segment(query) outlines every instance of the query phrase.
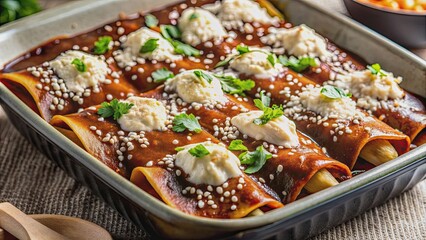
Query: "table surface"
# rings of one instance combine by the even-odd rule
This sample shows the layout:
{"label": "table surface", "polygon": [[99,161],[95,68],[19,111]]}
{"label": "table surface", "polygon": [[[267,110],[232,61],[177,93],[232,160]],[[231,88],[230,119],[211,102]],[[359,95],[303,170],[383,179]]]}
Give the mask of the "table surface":
{"label": "table surface", "polygon": [[[0,107],[0,202],[9,201],[27,213],[41,213],[60,214],[79,217],[101,225],[111,232],[116,239],[146,239],[146,235],[132,224],[121,217],[117,212],[93,195],[89,190],[75,182],[27,142],[12,126]],[[373,209],[343,224],[312,238],[316,240],[329,239],[426,239],[426,181],[423,181],[412,189],[380,206]],[[315,2],[333,10],[347,14],[342,2],[338,0],[318,0]],[[69,0],[41,0],[42,7],[49,8],[66,2]],[[426,49],[411,50],[426,60]]]}

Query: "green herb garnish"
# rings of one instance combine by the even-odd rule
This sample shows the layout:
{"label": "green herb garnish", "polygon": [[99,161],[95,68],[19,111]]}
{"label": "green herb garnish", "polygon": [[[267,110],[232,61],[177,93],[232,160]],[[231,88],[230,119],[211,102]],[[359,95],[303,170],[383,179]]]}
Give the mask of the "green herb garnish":
{"label": "green herb garnish", "polygon": [[376,63],[371,65],[368,65],[367,67],[368,71],[369,69],[373,75],[379,75],[380,77],[387,76],[387,73],[383,70],[381,68],[380,64]]}
{"label": "green herb garnish", "polygon": [[255,119],[253,122],[257,125],[264,125],[270,121],[276,118],[283,116],[283,107],[281,106],[275,105],[275,104],[270,107],[270,98],[264,95],[262,90],[261,94],[261,98],[259,99],[255,99],[254,102],[256,107],[257,107],[264,112],[263,113],[260,117]]}
{"label": "green herb garnish", "polygon": [[189,152],[192,156],[199,158],[203,157],[210,154],[210,153],[207,148],[203,145],[202,144],[198,144],[193,148],[189,149],[188,153]]}
{"label": "green herb garnish", "polygon": [[113,99],[110,103],[106,102],[101,103],[101,108],[99,108],[97,113],[102,117],[107,118],[111,117],[112,115],[114,120],[118,120],[120,118],[125,114],[129,112],[129,110],[135,105],[131,103],[121,102],[116,99]]}
{"label": "green herb garnish", "polygon": [[248,151],[248,148],[244,145],[242,140],[233,140],[230,144],[228,148],[229,150],[234,151]]}
{"label": "green herb garnish", "polygon": [[210,75],[205,73],[204,71],[200,70],[196,70],[193,72],[198,78],[206,80],[209,84],[210,83],[213,81],[213,77]]}
{"label": "green herb garnish", "polygon": [[237,94],[243,96],[245,96],[245,91],[249,91],[255,86],[255,82],[251,80],[242,80],[238,78],[235,78],[231,76],[220,76],[216,75],[214,76],[220,80],[223,91],[230,94]]}
{"label": "green herb garnish", "polygon": [[251,51],[248,46],[240,45],[239,44],[236,48],[236,49],[239,53],[241,55],[247,53]]}
{"label": "green herb garnish", "polygon": [[293,56],[290,56],[289,58],[285,56],[279,56],[279,62],[284,66],[288,67],[293,70],[297,72],[301,72],[308,68],[309,67],[316,67],[318,66],[317,63],[314,58],[307,57],[297,58]]}
{"label": "green herb garnish", "polygon": [[157,18],[153,15],[151,14],[149,14],[145,16],[145,22],[146,26],[150,28],[155,27],[157,26],[159,22]]}
{"label": "green herb garnish", "polygon": [[239,155],[239,158],[242,164],[248,165],[244,172],[250,174],[258,172],[264,165],[268,159],[272,158],[272,154],[265,150],[262,145],[258,147],[257,147],[255,151],[251,152],[245,152]]}
{"label": "green herb garnish", "polygon": [[338,88],[334,86],[326,85],[321,89],[320,93],[328,98],[333,99],[340,99],[346,97],[350,97],[353,95],[350,93],[346,94],[341,88]]}
{"label": "green herb garnish", "polygon": [[191,14],[189,18],[190,21],[191,19],[191,21],[195,19],[199,18],[199,14],[194,12],[194,13]]}
{"label": "green herb garnish", "polygon": [[169,71],[167,68],[163,67],[163,68],[157,70],[152,73],[152,75],[151,75],[154,81],[155,82],[157,83],[162,82],[170,78],[173,78],[174,76],[173,72]]}
{"label": "green herb garnish", "polygon": [[83,73],[87,71],[87,67],[83,61],[80,59],[76,58],[71,62],[72,66],[73,64],[79,73],[80,72]]}
{"label": "green herb garnish", "polygon": [[185,149],[184,147],[177,147],[176,146],[175,151],[179,152]]}
{"label": "green herb garnish", "polygon": [[140,49],[139,51],[141,54],[146,53],[153,52],[158,46],[158,40],[160,39],[156,39],[150,38],[152,39],[147,40],[144,44]]}
{"label": "green herb garnish", "polygon": [[169,40],[174,39],[178,39],[181,37],[181,33],[179,29],[175,26],[171,25],[161,25],[160,28],[161,33],[163,36],[165,38]]}
{"label": "green herb garnish", "polygon": [[181,54],[187,56],[200,56],[200,51],[197,49],[189,45],[176,40],[171,41],[171,42],[174,47],[174,49],[177,54]]}
{"label": "green herb garnish", "polygon": [[267,58],[268,62],[273,66],[271,67],[275,67],[275,65],[277,62],[277,56],[275,54],[271,53],[272,54],[269,54]]}
{"label": "green herb garnish", "polygon": [[173,131],[178,132],[182,132],[186,130],[187,128],[190,132],[191,131],[198,133],[202,130],[200,125],[196,117],[192,114],[181,113],[181,114],[175,116],[174,120],[173,121]]}
{"label": "green herb garnish", "polygon": [[42,9],[39,4],[38,1],[34,0],[3,0],[1,1],[0,2],[0,25],[10,22],[15,20],[32,14],[38,12]]}
{"label": "green herb garnish", "polygon": [[103,54],[107,52],[110,48],[110,44],[112,40],[113,40],[111,36],[102,36],[97,39],[99,40],[94,43],[94,47],[93,52],[96,54]]}

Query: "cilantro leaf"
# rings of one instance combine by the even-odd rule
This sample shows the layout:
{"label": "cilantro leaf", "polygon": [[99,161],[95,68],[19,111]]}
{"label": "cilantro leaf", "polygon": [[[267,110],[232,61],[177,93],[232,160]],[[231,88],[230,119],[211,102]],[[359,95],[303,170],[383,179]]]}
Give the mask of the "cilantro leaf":
{"label": "cilantro leaf", "polygon": [[255,86],[255,82],[251,80],[243,80],[229,76],[222,76],[214,75],[220,80],[223,91],[230,94],[236,94],[240,95],[245,96],[245,91],[249,91]]}
{"label": "cilantro leaf", "polygon": [[373,75],[379,75],[380,77],[387,76],[387,73],[383,70],[381,68],[380,64],[376,63],[371,65],[368,65],[367,67],[368,71],[369,69]]}
{"label": "cilantro leaf", "polygon": [[272,53],[268,55],[267,58],[268,62],[270,63],[272,67],[275,67],[275,65],[277,62],[277,56],[274,54]]}
{"label": "cilantro leaf", "polygon": [[242,140],[233,140],[230,144],[228,148],[229,150],[234,151],[248,151],[248,148],[244,145]]}
{"label": "cilantro leaf", "polygon": [[77,71],[83,73],[87,71],[87,67],[83,61],[80,59],[76,58],[70,63],[75,67]]}
{"label": "cilantro leaf", "polygon": [[118,120],[120,118],[125,114],[129,112],[129,110],[135,105],[131,103],[121,102],[116,99],[113,99],[110,103],[106,102],[101,103],[101,108],[99,108],[97,113],[102,117],[107,118],[111,117],[112,116],[114,120]]}
{"label": "cilantro leaf", "polygon": [[174,47],[174,49],[177,54],[181,54],[187,56],[198,56],[200,55],[200,51],[197,49],[189,45],[176,40],[171,41],[171,42]]}
{"label": "cilantro leaf", "polygon": [[346,97],[350,97],[353,95],[350,93],[346,94],[341,88],[333,87],[335,86],[326,85],[321,89],[320,93],[328,98],[333,99],[340,99]]}
{"label": "cilantro leaf", "polygon": [[221,61],[216,64],[214,68],[217,68],[225,66],[229,64],[229,62],[233,60],[234,58],[234,56],[229,56],[231,57],[228,57]]}
{"label": "cilantro leaf", "polygon": [[163,68],[157,70],[152,73],[152,75],[151,75],[154,81],[155,82],[157,83],[162,82],[170,78],[173,78],[174,76],[173,72],[169,71],[167,68],[163,67]]}
{"label": "cilantro leaf", "polygon": [[309,67],[316,67],[318,66],[314,58],[307,57],[297,58],[293,56],[292,56],[289,58],[285,56],[279,56],[279,62],[284,66],[288,67],[293,70],[297,72],[301,72],[303,71]]}
{"label": "cilantro leaf", "polygon": [[250,52],[251,51],[248,46],[240,45],[239,44],[236,48],[236,49],[239,53],[240,55],[246,53]]}
{"label": "cilantro leaf", "polygon": [[160,25],[160,29],[161,33],[164,37],[165,38],[169,40],[174,39],[178,39],[181,37],[181,33],[179,29],[175,26],[171,25]]}
{"label": "cilantro leaf", "polygon": [[200,158],[210,154],[210,153],[207,148],[204,145],[200,144],[199,144],[194,147],[190,149],[189,150],[188,152],[193,156]]}
{"label": "cilantro leaf", "polygon": [[196,117],[192,114],[181,113],[181,114],[175,116],[174,120],[173,121],[173,131],[178,132],[182,132],[186,130],[187,128],[190,132],[191,131],[198,133],[202,130],[200,125]]}
{"label": "cilantro leaf", "polygon": [[177,147],[176,146],[175,151],[179,152],[185,149],[184,147]]}
{"label": "cilantro leaf", "polygon": [[211,83],[213,80],[212,76],[208,74],[207,75],[204,71],[200,70],[195,70],[194,73],[197,77],[201,79],[205,79],[208,83]]}
{"label": "cilantro leaf", "polygon": [[151,14],[149,14],[145,16],[145,22],[146,26],[150,28],[155,27],[157,26],[159,22],[157,18],[153,15]]}
{"label": "cilantro leaf", "polygon": [[276,118],[280,117],[284,114],[282,106],[275,105],[275,104],[270,107],[269,108],[271,99],[267,96],[265,96],[263,90],[260,95],[262,99],[255,99],[254,102],[256,107],[257,107],[264,112],[263,113],[260,117],[255,119],[253,122],[257,125],[264,125],[270,121]]}
{"label": "cilantro leaf", "polygon": [[189,18],[190,21],[191,19],[191,21],[195,19],[199,18],[199,14],[195,12],[191,14]]}
{"label": "cilantro leaf", "polygon": [[97,39],[99,40],[94,43],[94,47],[93,52],[96,54],[103,54],[107,52],[110,48],[110,44],[112,40],[113,40],[111,36],[102,36]]}
{"label": "cilantro leaf", "polygon": [[239,158],[242,164],[248,165],[244,172],[250,174],[258,172],[264,165],[268,159],[272,158],[272,154],[265,150],[262,145],[258,147],[257,147],[255,151],[251,152],[245,152],[239,155]]}
{"label": "cilantro leaf", "polygon": [[260,94],[260,99],[255,99],[254,102],[255,106],[259,108],[260,110],[264,110],[262,109],[269,107],[270,105],[271,100],[270,97],[266,96],[264,93],[264,91],[261,91]]}
{"label": "cilantro leaf", "polygon": [[152,39],[147,40],[144,44],[140,49],[139,51],[141,54],[146,53],[153,52],[158,46],[158,39],[150,38]]}

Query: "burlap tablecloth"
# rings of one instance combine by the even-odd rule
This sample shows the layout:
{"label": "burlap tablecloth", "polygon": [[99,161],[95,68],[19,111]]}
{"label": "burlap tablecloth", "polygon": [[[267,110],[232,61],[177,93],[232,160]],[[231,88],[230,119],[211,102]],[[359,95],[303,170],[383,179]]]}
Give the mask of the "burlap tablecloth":
{"label": "burlap tablecloth", "polygon": [[[60,214],[82,218],[98,224],[106,229],[117,239],[148,239],[144,233],[95,196],[86,188],[78,184],[32,146],[15,130],[0,107],[0,202],[6,201],[10,202],[28,214],[46,213],[51,214]],[[426,180],[412,189],[380,206],[369,211],[333,229],[326,231],[313,239],[317,240],[330,239],[426,239]],[[320,4],[326,5],[339,11],[344,11],[340,2],[335,0],[318,0]],[[56,1],[44,1],[49,7]]]}

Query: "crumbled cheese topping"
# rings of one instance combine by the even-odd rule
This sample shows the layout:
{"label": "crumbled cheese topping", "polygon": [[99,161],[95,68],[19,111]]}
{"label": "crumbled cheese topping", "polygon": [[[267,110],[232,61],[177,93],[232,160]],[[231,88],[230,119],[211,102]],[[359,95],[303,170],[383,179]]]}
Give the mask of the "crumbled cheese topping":
{"label": "crumbled cheese topping", "polygon": [[131,108],[127,114],[125,114],[120,118],[116,121],[120,124],[121,129],[128,131],[152,131],[157,130],[162,131],[166,129],[166,123],[168,118],[166,109],[163,104],[159,101],[155,99],[149,98],[145,98],[133,96],[121,102],[131,103],[135,104]]}
{"label": "crumbled cheese topping", "polygon": [[208,155],[201,157],[196,157],[190,154],[189,150],[201,143],[192,144],[184,146],[182,150],[177,153],[175,162],[175,166],[179,167],[188,175],[187,180],[194,184],[203,184],[215,186],[221,185],[231,178],[237,177],[242,175],[242,172],[240,168],[240,160],[232,152],[228,150],[222,145],[209,142],[202,143],[202,145],[209,151]]}
{"label": "crumbled cheese topping", "polygon": [[240,73],[247,75],[254,75],[258,78],[271,78],[276,76],[283,71],[283,66],[279,63],[277,63],[273,66],[268,60],[269,53],[263,50],[250,48],[251,52],[245,53],[238,56],[233,59],[230,63],[230,67],[236,70]]}
{"label": "crumbled cheese topping", "polygon": [[197,71],[202,71],[202,70],[191,70],[189,71],[185,71],[179,74],[173,78],[169,79],[165,82],[165,91],[175,91],[182,100],[188,103],[193,103],[193,102],[202,104],[207,103],[217,103],[215,102],[223,103],[227,102],[227,98],[226,98],[222,89],[220,81],[215,77],[209,73],[204,70],[203,72],[211,77],[212,81],[209,83],[205,78],[196,76],[194,72]]}
{"label": "crumbled cheese topping", "polygon": [[211,40],[216,41],[222,41],[227,34],[225,30],[221,24],[218,18],[208,11],[201,8],[189,8],[184,10],[181,16],[178,21],[178,26],[182,33],[182,40],[190,45],[195,46],[203,42],[206,42]]}
{"label": "crumbled cheese topping", "polygon": [[[182,59],[182,56],[174,54],[174,48],[170,42],[163,38],[161,34],[150,29],[146,27],[143,27],[138,30],[129,34],[126,41],[123,43],[124,49],[124,54],[131,55],[127,57],[140,57],[146,59],[161,61],[169,60],[170,61],[174,61]],[[141,48],[149,39],[158,39],[157,43],[158,45],[154,51],[146,53],[140,53]]]}
{"label": "crumbled cheese topping", "polygon": [[282,28],[278,29],[270,28],[271,33],[266,36],[261,38],[261,41],[266,44],[271,45],[276,48],[280,47],[284,47],[289,55],[294,55],[300,57],[304,56],[317,57],[328,57],[333,54],[327,50],[327,43],[325,39],[320,35],[316,34],[314,30],[302,24],[303,25],[298,26],[288,29]]}
{"label": "crumbled cheese topping", "polygon": [[[78,93],[79,92],[84,92],[86,88],[97,88],[100,82],[106,81],[106,75],[111,73],[111,69],[109,69],[108,65],[103,61],[101,57],[95,56],[79,51],[70,50],[64,53],[63,53],[53,60],[48,63],[58,77],[64,80],[67,90]],[[72,63],[74,59],[78,59],[82,61],[86,67],[86,72],[79,72],[76,67]]]}
{"label": "crumbled cheese topping", "polygon": [[257,140],[263,140],[273,144],[290,148],[298,146],[299,144],[295,123],[284,116],[279,117],[271,120],[264,125],[258,125],[252,122],[256,119],[259,118],[263,115],[263,111],[257,110],[239,114],[231,119],[232,124],[236,126],[240,132],[249,136]]}
{"label": "crumbled cheese topping", "polygon": [[267,13],[266,9],[262,8],[257,2],[249,0],[224,0],[220,8],[218,15],[219,18],[227,29],[235,29],[240,27],[245,23],[243,22],[250,23],[255,22],[263,24],[273,24],[278,22],[278,18],[272,17]]}
{"label": "crumbled cheese topping", "polygon": [[304,91],[299,94],[299,100],[303,108],[315,112],[323,117],[343,119],[351,119],[358,116],[362,116],[361,111],[357,110],[355,101],[348,97],[344,97],[335,99],[331,99],[324,96],[321,92],[322,87],[313,87],[312,85],[308,85]]}
{"label": "crumbled cheese topping", "polygon": [[345,75],[339,74],[336,77],[336,81],[330,83],[344,89],[350,90],[354,97],[358,98],[357,105],[363,108],[370,109],[378,106],[381,100],[385,101],[391,99],[400,99],[404,96],[404,92],[398,85],[403,79],[400,77],[395,78],[392,73],[386,73],[386,76],[383,76],[372,74],[370,70],[365,70],[361,71],[356,71],[349,73]]}

